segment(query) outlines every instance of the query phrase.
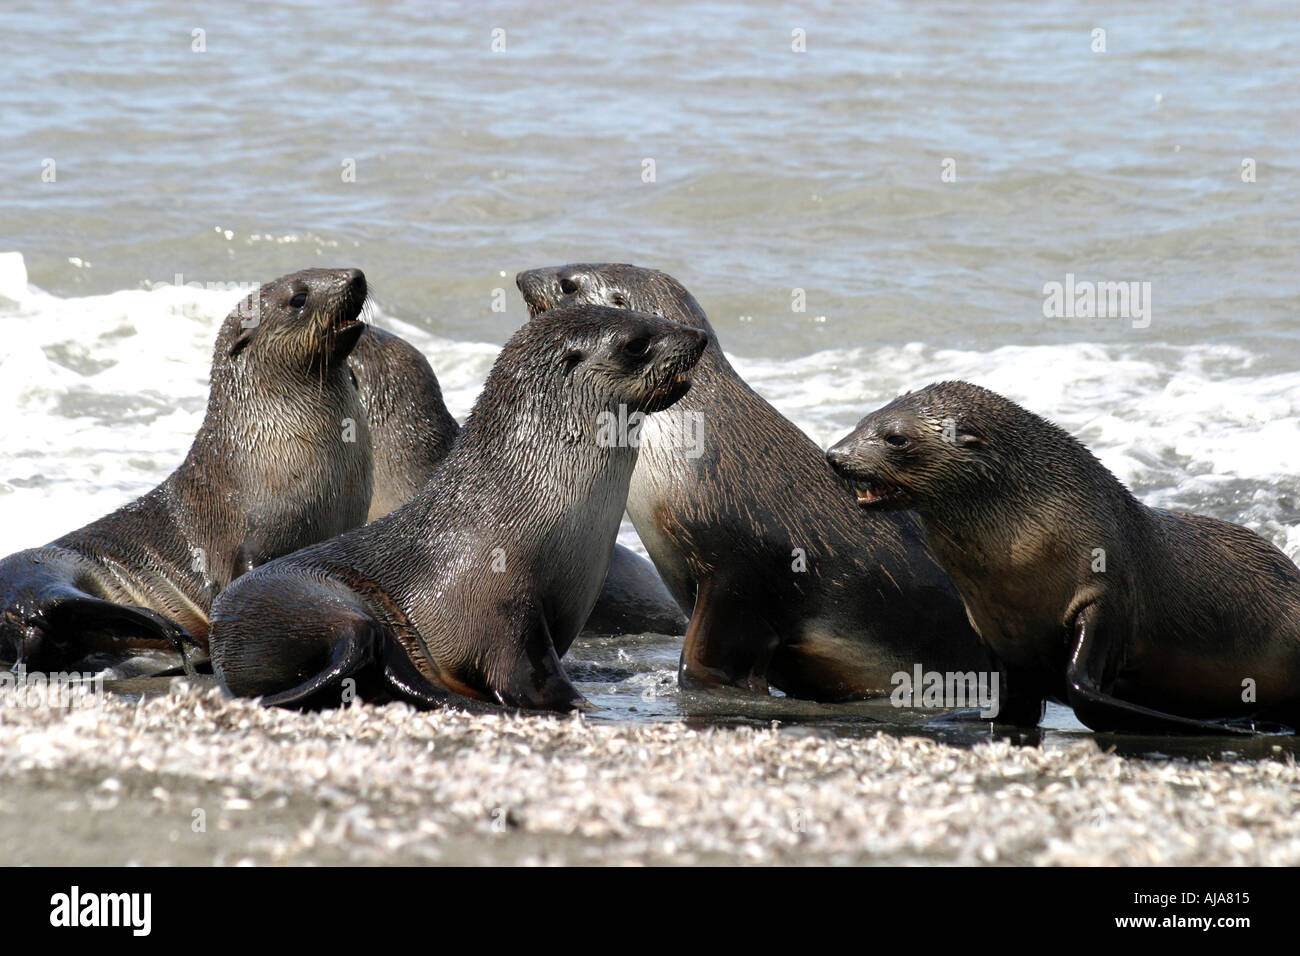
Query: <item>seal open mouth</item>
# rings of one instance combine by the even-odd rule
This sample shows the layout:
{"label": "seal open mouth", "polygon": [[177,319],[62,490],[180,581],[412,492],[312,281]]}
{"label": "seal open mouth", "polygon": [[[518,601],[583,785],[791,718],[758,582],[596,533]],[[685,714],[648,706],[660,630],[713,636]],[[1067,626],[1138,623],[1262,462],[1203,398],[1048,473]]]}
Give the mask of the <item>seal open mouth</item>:
{"label": "seal open mouth", "polygon": [[683,397],[689,390],[691,381],[689,373],[684,371],[675,373],[664,381],[654,387],[644,409],[649,412],[662,411],[670,407]]}
{"label": "seal open mouth", "polygon": [[366,328],[366,324],[361,318],[359,312],[351,317],[338,319],[329,327],[327,348],[332,357],[345,356],[351,352]]}
{"label": "seal open mouth", "polygon": [[369,291],[362,280],[349,288],[340,302],[336,303],[332,320],[329,324],[328,333],[339,346],[347,342],[349,349],[360,336],[366,325],[364,320],[367,314],[369,302]]}
{"label": "seal open mouth", "polygon": [[849,478],[850,484],[856,496],[858,505],[865,508],[885,504],[904,504],[908,498],[904,489],[872,479],[855,479]]}

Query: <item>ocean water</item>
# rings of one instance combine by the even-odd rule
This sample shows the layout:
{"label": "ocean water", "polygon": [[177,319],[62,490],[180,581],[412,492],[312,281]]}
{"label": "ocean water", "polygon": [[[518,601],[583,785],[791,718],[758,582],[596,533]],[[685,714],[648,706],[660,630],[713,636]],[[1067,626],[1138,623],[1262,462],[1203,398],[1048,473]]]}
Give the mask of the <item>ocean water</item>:
{"label": "ocean water", "polygon": [[[0,16],[0,410],[0,554],[43,543],[148,491],[180,462],[202,417],[213,337],[238,294],[224,290],[309,266],[360,266],[374,290],[377,323],[417,342],[441,378],[452,412],[464,418],[499,346],[527,316],[512,282],[517,270],[572,261],[628,261],[672,272],[701,300],[737,368],[761,393],[824,446],[898,392],[944,378],[967,378],[1004,393],[1074,432],[1149,504],[1195,510],[1248,526],[1300,559],[1300,122],[1299,8],[1286,3],[1153,5],[1135,12],[1116,4],[717,4],[665,8],[615,1],[575,12],[528,4],[321,3],[177,5],[126,0],[112,5],[7,3]],[[1136,283],[1148,308],[1144,317],[1046,317],[1044,286],[1074,281]]]}

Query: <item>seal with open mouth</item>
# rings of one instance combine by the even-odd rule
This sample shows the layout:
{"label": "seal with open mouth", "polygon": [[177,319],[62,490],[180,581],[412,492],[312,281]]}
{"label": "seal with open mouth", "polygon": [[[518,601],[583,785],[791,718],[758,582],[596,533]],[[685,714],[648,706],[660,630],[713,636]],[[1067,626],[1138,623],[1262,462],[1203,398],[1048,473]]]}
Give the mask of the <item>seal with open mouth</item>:
{"label": "seal with open mouth", "polygon": [[360,317],[367,295],[365,276],[357,269],[310,269],[285,276],[264,285],[224,320],[216,341],[207,414],[183,464],[155,489],[113,513],[46,546],[14,554],[0,561],[0,659],[24,663],[30,669],[51,670],[96,654],[121,655],[133,648],[186,648],[194,657],[205,655],[212,598],[235,577],[264,562],[357,526],[364,520],[371,495],[371,450],[365,415],[345,360],[366,328]]}
{"label": "seal with open mouth", "polygon": [[689,389],[689,374],[707,343],[702,333],[653,316],[580,306],[525,324],[504,347],[451,451],[418,495],[403,507],[361,528],[258,568],[226,589],[213,607],[213,668],[230,692],[287,707],[337,706],[354,696],[375,701],[398,699],[424,707],[475,700],[526,708],[564,710],[582,703],[558,662],[591,612],[608,567],[638,450],[634,442],[603,431],[611,416],[662,411]]}
{"label": "seal with open mouth", "polygon": [[[368,519],[372,521],[400,507],[417,494],[444,459],[461,428],[444,403],[439,382],[427,359],[414,345],[396,335],[371,325],[350,356],[349,363],[357,376],[360,395],[368,417],[374,452],[374,488]],[[616,544],[602,591],[583,630],[601,634],[653,633],[679,635],[685,632],[686,619],[649,561],[621,545]]]}
{"label": "seal with open mouth", "polygon": [[558,307],[582,301],[654,313],[704,331],[710,342],[694,373],[692,391],[670,411],[649,421],[641,434],[642,449],[629,494],[628,511],[649,554],[681,607],[691,615],[678,674],[683,687],[733,686],[765,693],[771,685],[792,696],[829,701],[890,695],[898,672],[911,672],[918,663],[928,670],[969,672],[994,667],[968,623],[957,592],[934,558],[914,516],[886,513],[864,521],[841,482],[827,466],[821,449],[745,383],[726,359],[704,311],[687,290],[666,273],[623,264],[580,264],[522,272],[516,280],[531,314],[539,318]]}
{"label": "seal with open mouth", "polygon": [[866,521],[889,509],[910,508],[918,513],[935,552],[958,586],[974,625],[1003,665],[1016,712],[1032,717],[1045,697],[1066,703],[1094,730],[1169,733],[1251,732],[1271,720],[1300,729],[1300,571],[1281,551],[1245,528],[1203,516],[1145,507],[1087,449],[1067,432],[992,391],[964,382],[944,382],[904,395],[865,417],[853,432],[826,452],[830,465],[851,482]]}

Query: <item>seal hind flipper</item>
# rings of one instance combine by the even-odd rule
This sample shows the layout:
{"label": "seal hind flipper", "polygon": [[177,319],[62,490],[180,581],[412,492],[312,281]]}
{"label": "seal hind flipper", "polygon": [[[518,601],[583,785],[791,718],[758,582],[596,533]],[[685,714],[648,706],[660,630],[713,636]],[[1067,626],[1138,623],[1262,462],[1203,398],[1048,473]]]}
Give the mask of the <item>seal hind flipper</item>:
{"label": "seal hind flipper", "polygon": [[[380,636],[377,623],[361,603],[341,602],[335,592],[310,585],[286,588],[275,595],[264,594],[267,588],[257,588],[236,617],[222,612],[214,616],[211,641],[214,670],[223,686],[234,696],[261,697],[264,704],[300,709],[333,708],[349,701],[353,693],[364,696],[367,670],[378,659],[377,646]],[[301,606],[292,626],[275,632],[245,627],[247,619],[258,614],[260,604],[273,601],[282,608],[291,603]]]}
{"label": "seal hind flipper", "polygon": [[[380,703],[401,700],[423,710],[452,705],[464,710],[500,713],[497,705],[476,701],[431,681],[420,672],[388,627],[374,617],[362,598],[335,582],[296,581],[286,586],[284,581],[260,574],[246,580],[238,593],[243,604],[231,612],[222,607],[214,617],[212,639],[214,670],[224,687],[235,696],[260,697],[264,705],[306,710],[337,707],[357,699]],[[282,610],[289,603],[301,608],[291,628],[270,632],[246,626],[270,603]]]}
{"label": "seal hind flipper", "polygon": [[421,674],[404,651],[392,641],[385,641],[381,651],[382,676],[386,688],[397,698],[423,709],[432,709],[445,706],[452,707],[474,713],[501,713],[497,705],[483,701],[434,685]]}
{"label": "seal hind flipper", "polygon": [[1067,701],[1081,722],[1097,732],[1131,732],[1157,734],[1252,735],[1295,733],[1290,728],[1245,718],[1215,720],[1183,717],[1115,698],[1103,690],[1113,679],[1116,662],[1116,642],[1106,640],[1101,625],[1102,615],[1098,604],[1091,604],[1077,614],[1073,630],[1074,647],[1067,671]]}
{"label": "seal hind flipper", "polygon": [[[42,609],[43,630],[58,648],[64,646],[65,640],[75,637],[79,653],[102,648],[119,650],[128,639],[162,641],[181,654],[186,671],[191,677],[191,654],[200,660],[206,658],[206,650],[186,629],[148,608],[118,604],[88,595],[74,593],[55,598]],[[45,666],[43,660],[53,648],[37,648],[28,666]]]}

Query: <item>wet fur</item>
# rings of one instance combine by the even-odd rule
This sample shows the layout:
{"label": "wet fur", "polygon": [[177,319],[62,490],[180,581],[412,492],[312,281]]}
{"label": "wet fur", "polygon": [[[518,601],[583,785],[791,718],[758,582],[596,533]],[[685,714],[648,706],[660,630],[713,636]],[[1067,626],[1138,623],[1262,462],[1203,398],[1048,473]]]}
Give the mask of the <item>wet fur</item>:
{"label": "wet fur", "polygon": [[[99,653],[122,654],[136,647],[174,647],[179,641],[200,656],[206,650],[211,602],[224,587],[249,568],[360,524],[371,494],[371,455],[365,415],[345,362],[358,328],[338,333],[335,326],[358,315],[365,298],[364,277],[340,271],[308,270],[275,280],[256,292],[257,322],[246,328],[253,297],[224,320],[215,345],[208,410],[184,462],[159,486],[141,498],[47,546],[14,554],[0,561],[0,658],[47,670]],[[289,311],[286,303],[298,289],[310,292],[302,313]],[[355,420],[356,442],[343,442],[343,419]],[[195,552],[203,554],[205,566],[196,570]]]}
{"label": "wet fur", "polygon": [[[633,477],[627,509],[652,559],[682,608],[691,614],[680,674],[685,686],[730,685],[765,692],[770,684],[791,695],[824,701],[887,695],[893,690],[892,675],[921,663],[928,669],[969,671],[993,666],[971,629],[955,589],[936,562],[914,517],[897,513],[863,519],[844,483],[831,472],[820,448],[745,383],[728,362],[702,309],[691,295],[668,274],[627,265],[582,264],[522,273],[516,280],[533,314],[571,302],[595,302],[652,312],[705,331],[710,343],[696,370],[691,394],[644,430],[642,454]],[[704,453],[691,459],[665,441],[674,423],[693,413],[704,420]],[[793,571],[795,548],[806,553],[807,571]],[[561,281],[577,284],[575,292],[565,292]]]}
{"label": "wet fur", "polygon": [[[1007,669],[1016,693],[1068,702],[1093,729],[1213,732],[1214,727],[1192,721],[1281,720],[1295,727],[1300,716],[1300,571],[1281,551],[1245,528],[1204,516],[1148,508],[1138,501],[1082,444],[1058,427],[989,390],[963,382],[943,382],[904,396],[871,414],[827,454],[844,475],[873,490],[900,489],[903,496],[888,503],[918,510],[934,550],[961,590],[977,629]],[[1257,681],[1257,702],[1242,701],[1243,679]],[[1105,572],[1094,571],[1095,549],[1105,550]],[[911,443],[891,447],[889,434]]]}
{"label": "wet fur", "polygon": [[[445,405],[436,375],[419,349],[399,337],[371,326],[348,359],[357,377],[360,394],[369,420],[374,449],[375,471],[374,489],[368,520],[373,521],[404,505],[417,494],[447,455],[460,427]],[[649,561],[616,544],[608,575],[584,629],[600,634],[655,633],[679,635],[685,632],[686,620]]]}
{"label": "wet fur", "polygon": [[[626,401],[633,408],[693,364],[704,344],[699,334],[652,317],[576,308],[521,328],[503,349],[449,454],[413,501],[367,526],[262,567],[235,583],[218,599],[214,612],[213,661],[229,691],[294,707],[343,703],[350,678],[365,700],[403,699],[419,707],[478,698],[523,707],[566,709],[581,701],[557,663],[591,612],[612,553],[637,452],[633,447],[602,447],[596,443],[597,415]],[[625,337],[654,333],[653,361],[630,372],[610,357]]]}

